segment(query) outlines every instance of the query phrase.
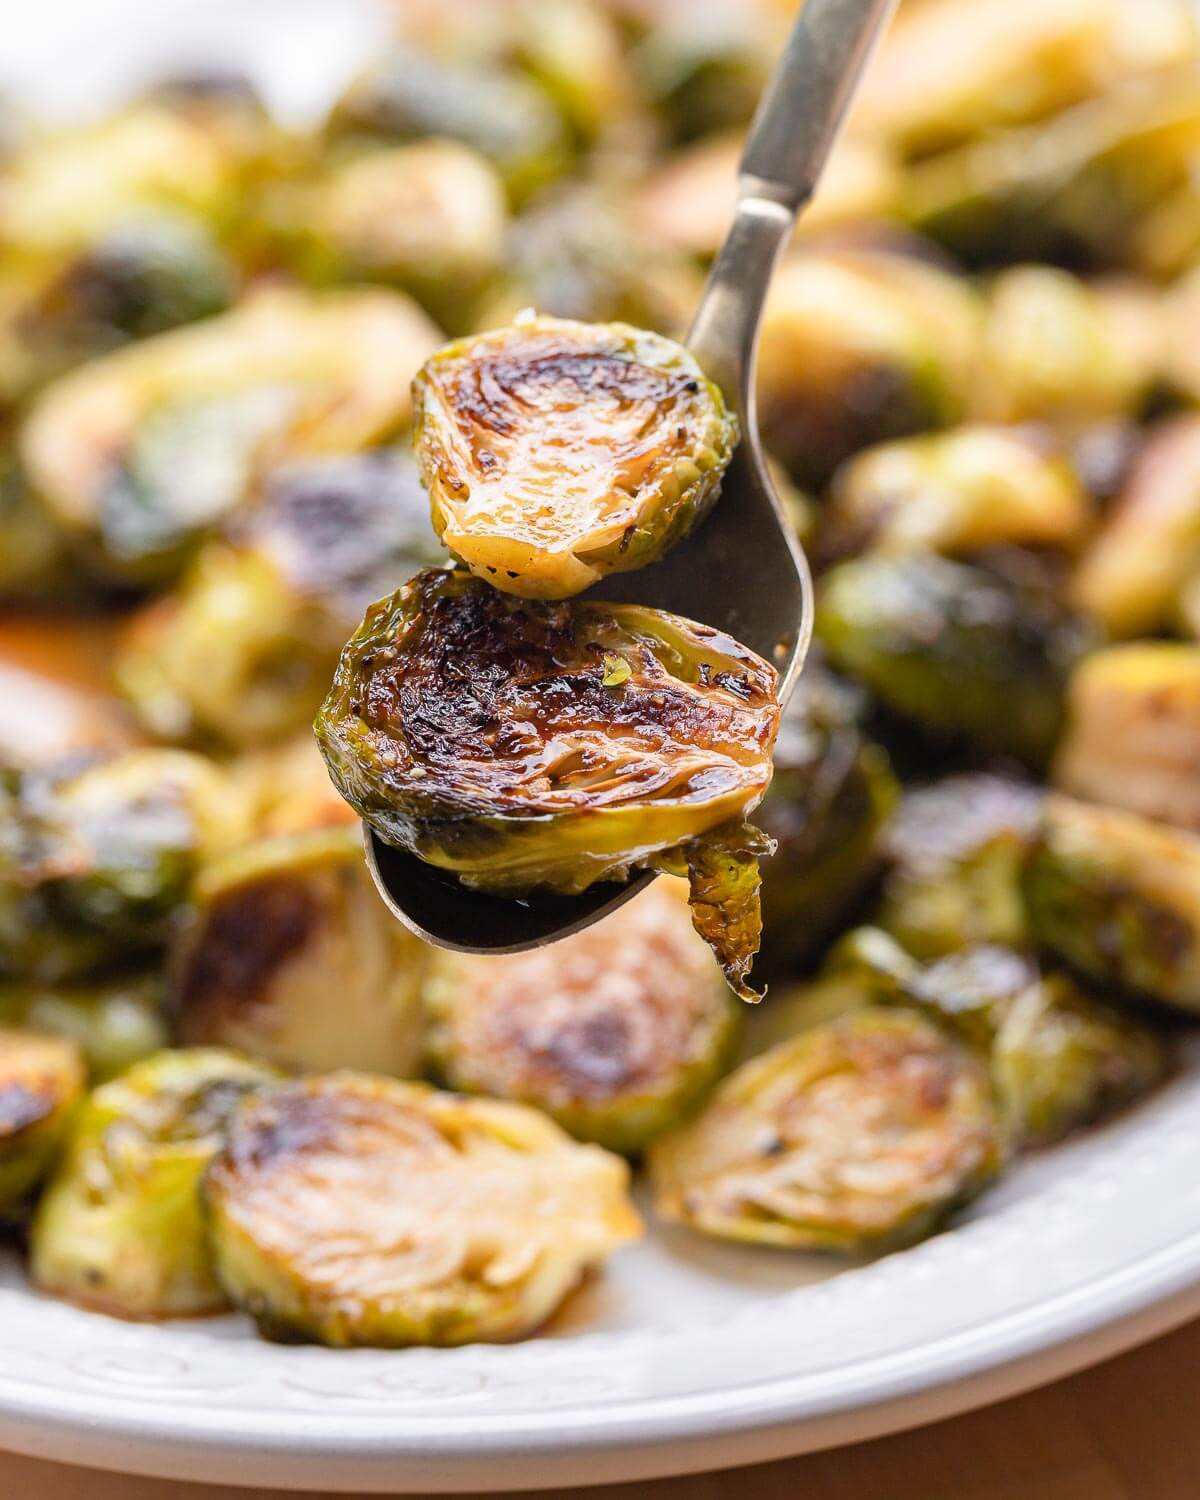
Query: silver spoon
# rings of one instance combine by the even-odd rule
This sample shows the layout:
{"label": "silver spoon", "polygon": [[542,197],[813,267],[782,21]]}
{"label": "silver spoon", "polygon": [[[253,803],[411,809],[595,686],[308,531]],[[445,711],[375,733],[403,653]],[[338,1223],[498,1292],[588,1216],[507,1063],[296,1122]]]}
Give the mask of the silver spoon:
{"label": "silver spoon", "polygon": [[[765,467],[756,421],[754,378],[759,325],[768,286],[800,209],[811,196],[840,128],[871,48],[897,0],[806,0],[756,114],[739,168],[739,197],[734,221],[710,274],[686,343],[738,413],[742,435],[713,511],[690,539],[652,567],[609,577],[588,596],[659,607],[722,629],[776,664],[780,674],[780,698],[786,699],[806,655],[812,627],[812,583],[807,566]],[[391,912],[417,935],[438,946],[463,952],[506,953],[545,945],[594,923],[645,887],[654,876],[647,872],[619,885],[604,882],[575,897],[540,893],[519,901],[467,890],[452,876],[383,841],[366,829],[367,864]]]}

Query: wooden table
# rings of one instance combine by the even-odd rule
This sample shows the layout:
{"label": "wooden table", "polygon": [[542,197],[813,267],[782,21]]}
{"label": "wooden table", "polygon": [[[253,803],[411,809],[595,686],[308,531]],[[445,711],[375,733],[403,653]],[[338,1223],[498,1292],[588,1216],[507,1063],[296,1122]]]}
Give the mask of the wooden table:
{"label": "wooden table", "polygon": [[[595,1491],[602,1500],[1200,1500],[1200,1322],[1078,1376],[993,1407],[927,1428],[850,1448],[760,1467]],[[0,1455],[0,1500],[252,1500],[284,1500],[284,1491],[258,1492],[125,1478]],[[548,1494],[575,1499],[577,1491],[555,1491]]]}

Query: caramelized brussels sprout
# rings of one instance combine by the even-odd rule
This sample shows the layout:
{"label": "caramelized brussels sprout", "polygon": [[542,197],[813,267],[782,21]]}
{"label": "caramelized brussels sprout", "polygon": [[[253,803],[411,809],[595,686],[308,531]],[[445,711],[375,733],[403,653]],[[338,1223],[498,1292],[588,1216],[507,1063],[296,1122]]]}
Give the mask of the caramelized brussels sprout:
{"label": "caramelized brussels sprout", "polygon": [[466,573],[428,571],[374,606],[346,647],[315,730],[337,789],[384,840],[454,873],[468,886],[516,897],[540,886],[571,893],[650,865],[688,866],[696,923],[714,945],[733,988],[745,991],[745,974],[759,942],[756,857],[766,842],[741,822],[765,791],[778,719],[774,669],[727,636],[651,608],[586,603],[547,605],[515,600]]}
{"label": "caramelized brussels sprout", "polygon": [[92,1082],[104,1082],[168,1044],[167,1029],[163,1014],[164,982],[160,970],[112,973],[92,978],[51,985],[17,981],[0,983],[0,1026],[17,1026],[70,1041],[81,1049]]}
{"label": "caramelized brussels sprout", "polygon": [[887,853],[891,864],[877,921],[912,954],[929,960],[980,944],[1023,946],[1029,937],[1020,887],[1021,869],[1036,834],[1042,798],[1039,788],[995,775],[967,773],[907,792],[888,832]]}
{"label": "caramelized brussels sprout", "polygon": [[414,305],[398,294],[379,289],[334,291],[315,296],[277,289],[259,293],[232,312],[190,329],[177,330],[95,361],[51,386],[36,402],[23,428],[21,450],[31,482],[58,519],[77,537],[94,565],[107,575],[138,582],[162,579],[177,570],[190,545],[239,507],[262,466],[304,456],[356,453],[405,427],[411,412],[409,377],[436,341],[436,332]]}
{"label": "caramelized brussels sprout", "polygon": [[687,350],[668,339],[624,325],[593,325],[529,316],[508,327],[453,343],[428,360],[414,382],[416,449],[423,479],[430,492],[434,528],[452,553],[496,588],[526,597],[555,599],[573,595],[611,572],[633,570],[654,561],[684,536],[712,504],[737,439],[737,421]]}
{"label": "caramelized brussels sprout", "polygon": [[238,839],[244,831],[244,812],[228,779],[206,759],[178,751],[136,748],[81,767],[70,764],[35,768],[9,773],[0,792],[0,971],[49,982],[94,968],[101,962],[161,945],[201,857]]}
{"label": "caramelized brussels sprout", "polygon": [[50,1171],[84,1091],[85,1077],[83,1062],[77,1047],[65,1039],[41,1035],[31,1031],[0,1028],[0,1215],[18,1208]]}
{"label": "caramelized brussels sprout", "polygon": [[339,651],[369,602],[397,586],[420,566],[445,558],[429,528],[427,502],[410,455],[381,450],[366,454],[285,465],[272,470],[254,507],[234,521],[223,538],[203,543],[173,592],[148,605],[133,618],[115,663],[116,680],[147,727],[162,739],[190,739],[208,736],[235,746],[257,746],[306,729],[328,688]]}
{"label": "caramelized brussels sprout", "polygon": [[973,1055],[913,1011],[869,1008],[809,1030],[746,1063],[724,1081],[695,1122],[651,1145],[649,1157],[656,1207],[663,1216],[717,1237],[796,1248],[851,1253],[875,1251],[915,1242],[980,1192],[998,1172],[1003,1158],[1002,1130],[994,1109],[986,1069]]}
{"label": "caramelized brussels sprout", "polygon": [[1075,668],[1068,691],[1066,726],[1053,766],[1055,785],[1082,799],[1125,809],[1200,833],[1200,786],[1195,775],[1200,756],[1200,647],[1176,642],[1138,642],[1113,646],[1093,654]]}
{"label": "caramelized brussels sprout", "polygon": [[1200,1009],[1200,837],[1155,823],[1135,813],[1089,805],[1060,794],[1047,798],[1039,836],[1024,871],[1023,891],[1035,939],[1088,978],[1128,990],[1191,1014]]}
{"label": "caramelized brussels sprout", "polygon": [[208,1169],[203,1188],[219,1276],[227,1292],[269,1338],[340,1346],[449,1345],[520,1338],[543,1324],[586,1271],[639,1233],[641,1225],[627,1197],[628,1167],[596,1146],[577,1145],[546,1117],[521,1105],[469,1099],[369,1075],[342,1073],[290,1083],[245,1105],[234,1117],[227,1146]]}
{"label": "caramelized brussels sprout", "polygon": [[105,1312],[133,1318],[165,1318],[220,1310],[227,1302],[214,1274],[198,1190],[201,1173],[220,1146],[228,1117],[244,1096],[273,1082],[276,1075],[264,1066],[215,1049],[158,1052],[94,1091],[78,1114],[61,1162],[36,1211],[31,1232],[31,1273],[36,1284],[44,1290]]}
{"label": "caramelized brussels sprout", "polygon": [[1200,417],[1179,416],[1154,427],[1133,463],[1120,495],[1080,562],[1073,580],[1073,597],[1079,606],[1100,621],[1111,636],[1128,637],[1153,631],[1171,622],[1184,584],[1200,567]]}
{"label": "caramelized brussels sprout", "polygon": [[759,356],[758,403],[764,442],[801,484],[823,484],[839,462],[865,445],[956,422],[964,415],[964,392],[975,358],[982,303],[961,279],[934,265],[889,252],[848,250],[798,253],[784,262],[774,278],[764,317]]}
{"label": "caramelized brussels sprout", "polygon": [[872,448],[849,460],[837,473],[825,521],[825,544],[834,553],[866,550],[901,553],[928,550],[953,556],[1002,545],[1073,548],[1083,537],[1090,522],[1090,507],[1072,468],[1042,435],[1030,429],[971,425],[942,433],[901,440]]}
{"label": "caramelized brussels sprout", "polygon": [[690,1114],[715,1083],[730,1058],[740,1014],[716,964],[693,929],[687,912],[686,889],[665,878],[599,923],[552,946],[509,956],[487,957],[442,952],[436,955],[426,991],[429,1020],[427,1050],[439,1077],[455,1090],[518,1100],[547,1112],[575,1137],[631,1154]]}
{"label": "caramelized brussels sprout", "polygon": [[227,1046],[291,1070],[315,1071],[369,1065],[377,1072],[406,1076],[419,1072],[422,1034],[421,991],[428,949],[393,918],[378,895],[363,860],[361,831],[357,826],[322,829],[253,842],[207,864],[198,874],[172,962],[172,989],[179,1033],[186,1044]]}
{"label": "caramelized brussels sprout", "polygon": [[866,736],[861,727],[862,695],[811,656],[782,716],[774,756],[774,776],[755,818],[777,847],[762,865],[763,965],[776,973],[814,955],[846,910],[877,873],[880,863],[880,839],[899,792],[885,751]]}
{"label": "caramelized brussels sprout", "polygon": [[909,556],[868,555],[841,564],[825,576],[817,605],[817,632],[835,665],[858,676],[887,707],[918,724],[932,736],[966,738],[992,752],[1013,755],[1036,767],[1045,763],[1058,735],[1066,675],[1091,638],[1085,623],[1068,612],[1041,580],[1014,578],[996,570],[917,553]]}

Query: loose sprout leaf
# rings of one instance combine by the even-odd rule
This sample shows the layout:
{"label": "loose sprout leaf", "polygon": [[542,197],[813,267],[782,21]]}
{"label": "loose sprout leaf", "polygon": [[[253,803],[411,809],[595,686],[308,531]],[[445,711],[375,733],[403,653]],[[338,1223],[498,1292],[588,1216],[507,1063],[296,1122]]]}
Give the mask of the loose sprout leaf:
{"label": "loose sprout leaf", "polygon": [[712,504],[737,439],[737,422],[687,349],[665,338],[618,323],[603,325],[527,316],[512,325],[451,344],[428,360],[414,383],[417,455],[430,496],[434,527],[448,548],[472,570],[500,590],[532,598],[562,598],[575,594],[609,573],[639,568],[659,558],[688,532]]}

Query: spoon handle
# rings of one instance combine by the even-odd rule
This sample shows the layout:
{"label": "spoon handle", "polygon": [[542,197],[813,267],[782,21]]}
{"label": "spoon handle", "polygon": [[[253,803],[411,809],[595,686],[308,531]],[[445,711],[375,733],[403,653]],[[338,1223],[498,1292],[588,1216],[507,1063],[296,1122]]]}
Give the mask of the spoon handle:
{"label": "spoon handle", "polygon": [[811,195],[837,136],[873,43],[898,0],[805,0],[783,53],[763,94],[745,147],[739,173],[739,197],[736,215],[712,269],[686,342],[704,369],[736,407],[746,430],[754,430],[753,365],[762,307],[777,259],[790,238],[796,214]]}

